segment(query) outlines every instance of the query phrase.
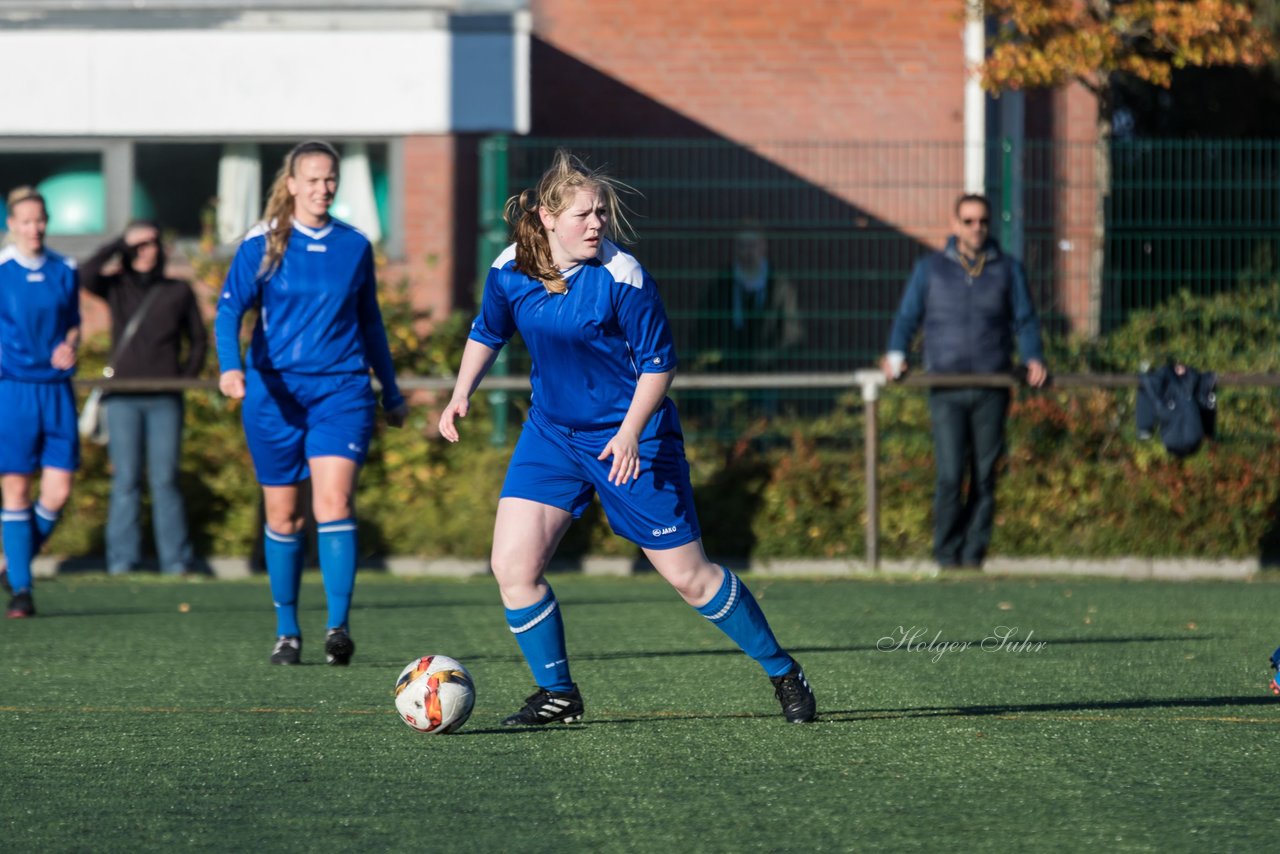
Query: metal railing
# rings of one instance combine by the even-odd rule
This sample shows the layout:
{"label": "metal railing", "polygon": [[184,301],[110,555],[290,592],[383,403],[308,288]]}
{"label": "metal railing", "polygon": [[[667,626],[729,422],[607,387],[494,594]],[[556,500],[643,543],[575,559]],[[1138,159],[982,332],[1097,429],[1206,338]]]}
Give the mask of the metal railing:
{"label": "metal railing", "polygon": [[[677,374],[672,391],[822,389],[846,392],[860,391],[864,407],[863,450],[863,472],[866,494],[866,564],[872,571],[880,567],[879,480],[880,441],[879,403],[883,389],[890,383],[878,367],[850,372],[836,373],[758,374]],[[913,390],[936,387],[1024,387],[1024,378],[1013,374],[920,374],[910,374],[892,384]],[[142,380],[87,378],[74,380],[79,388],[99,387],[116,392],[158,392],[192,390],[219,391],[216,379]],[[1068,373],[1051,375],[1043,390],[1125,389],[1138,387],[1139,374]],[[1217,387],[1280,389],[1280,373],[1217,373]],[[454,387],[455,377],[408,376],[397,379],[402,390],[449,393]],[[528,392],[531,386],[527,376],[488,375],[480,388],[486,392]]]}

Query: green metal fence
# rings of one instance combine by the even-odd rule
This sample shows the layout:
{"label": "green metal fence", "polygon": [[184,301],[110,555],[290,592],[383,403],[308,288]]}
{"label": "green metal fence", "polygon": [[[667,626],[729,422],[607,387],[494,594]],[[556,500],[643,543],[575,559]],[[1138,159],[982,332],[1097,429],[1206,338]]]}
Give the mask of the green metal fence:
{"label": "green metal fence", "polygon": [[1131,310],[1156,305],[1180,288],[1201,296],[1275,281],[1280,255],[1280,141],[1195,141],[1126,142],[1112,147],[1113,188],[1108,211],[1107,267],[1108,315],[1112,327],[1120,324]]}
{"label": "green metal fence", "polygon": [[[507,196],[536,182],[557,147],[565,146],[635,187],[641,195],[630,200],[641,240],[632,249],[658,282],[672,322],[684,372],[784,372],[844,371],[871,364],[882,350],[907,276],[916,259],[946,240],[953,201],[963,187],[963,143],[893,142],[736,143],[724,140],[550,139],[496,136],[481,144],[481,269],[485,269],[507,241],[500,210]],[[1110,194],[1101,183],[1096,148],[1090,144],[994,140],[986,151],[987,193],[996,208],[995,236],[1026,262],[1035,299],[1051,338],[1119,330],[1135,310],[1156,307],[1180,290],[1209,295],[1274,280],[1280,259],[1280,141],[1137,141],[1113,143],[1109,156]],[[735,251],[749,235],[759,235],[767,246],[770,271],[787,299],[754,304],[730,298]],[[772,412],[789,396],[784,392],[737,397],[736,417]],[[694,398],[684,407],[693,413],[731,410],[724,395],[701,406]]]}

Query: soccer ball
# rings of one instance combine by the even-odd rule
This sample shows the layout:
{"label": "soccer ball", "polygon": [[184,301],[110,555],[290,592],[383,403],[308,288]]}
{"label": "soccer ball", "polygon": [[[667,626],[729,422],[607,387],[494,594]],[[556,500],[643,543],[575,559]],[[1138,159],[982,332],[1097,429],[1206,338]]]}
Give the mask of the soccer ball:
{"label": "soccer ball", "polygon": [[454,659],[441,655],[426,655],[408,664],[401,672],[395,684],[395,705],[402,720],[410,727],[420,732],[434,734],[447,734],[458,730],[468,719],[473,709],[475,692],[473,680],[464,666]]}

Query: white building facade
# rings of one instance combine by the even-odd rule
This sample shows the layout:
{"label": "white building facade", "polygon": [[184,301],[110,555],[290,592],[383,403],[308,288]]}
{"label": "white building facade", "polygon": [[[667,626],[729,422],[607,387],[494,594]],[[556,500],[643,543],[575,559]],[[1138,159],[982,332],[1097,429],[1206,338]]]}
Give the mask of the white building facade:
{"label": "white building facade", "polygon": [[[425,176],[407,174],[419,159],[405,153],[415,145],[453,150],[449,140],[492,132],[527,132],[529,125],[529,16],[526,0],[309,0],[0,0],[0,66],[7,84],[0,105],[0,189],[35,183],[50,199],[52,243],[75,255],[137,217],[155,218],[179,236],[231,245],[260,214],[263,193],[288,149],[301,139],[320,138],[336,143],[343,155],[342,182],[334,213],[367,231],[393,259],[417,253],[407,188]],[[440,175],[433,185],[453,186],[448,175]],[[427,157],[425,162],[447,164],[447,157]]]}

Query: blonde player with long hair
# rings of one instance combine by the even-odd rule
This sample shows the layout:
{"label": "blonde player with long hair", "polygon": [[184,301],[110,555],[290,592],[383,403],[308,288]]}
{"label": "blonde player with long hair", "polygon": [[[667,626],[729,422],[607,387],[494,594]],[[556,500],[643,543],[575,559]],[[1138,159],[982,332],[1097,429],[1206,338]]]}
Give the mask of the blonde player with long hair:
{"label": "blonde player with long hair", "polygon": [[[373,248],[362,232],[328,215],[339,181],[339,154],[329,143],[309,140],[290,150],[275,180],[261,222],[246,235],[233,260],[221,295],[215,326],[222,393],[244,401],[243,420],[248,445],[263,492],[266,515],[264,549],[277,621],[277,638],[269,660],[275,664],[300,664],[302,632],[296,615],[304,549],[300,484],[309,477],[328,609],[325,651],[328,664],[347,665],[355,649],[348,623],[357,562],[356,529],[353,501],[359,469],[366,456],[373,430],[376,404],[370,381],[371,368],[382,386],[382,404],[388,425],[399,427],[408,411],[397,384],[376,293]],[[242,361],[239,334],[242,317],[252,306],[260,309],[246,359]]]}

